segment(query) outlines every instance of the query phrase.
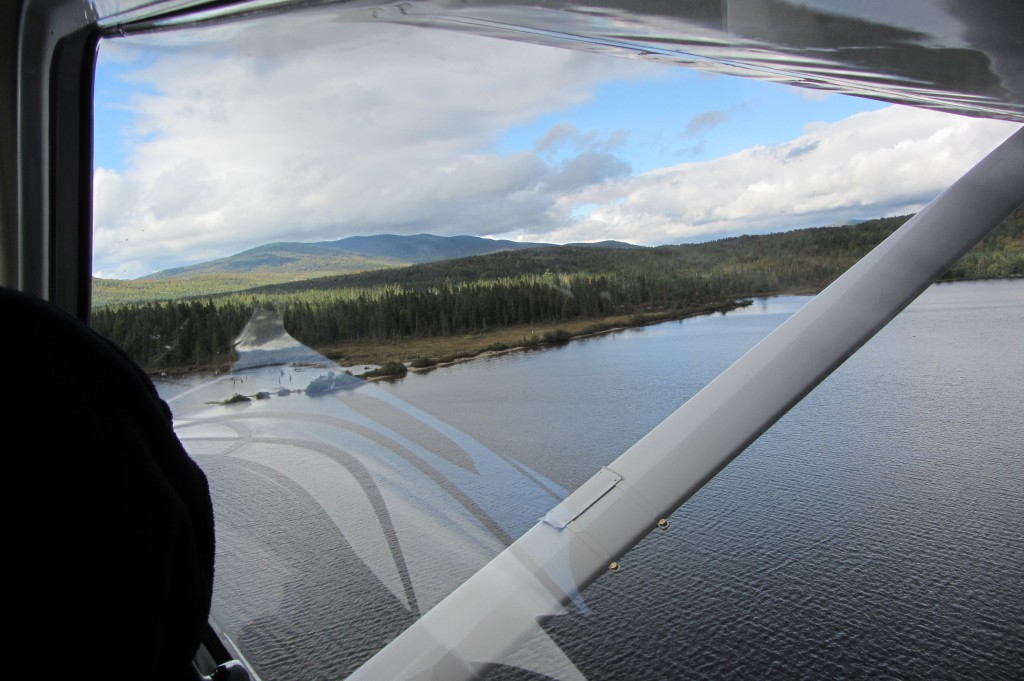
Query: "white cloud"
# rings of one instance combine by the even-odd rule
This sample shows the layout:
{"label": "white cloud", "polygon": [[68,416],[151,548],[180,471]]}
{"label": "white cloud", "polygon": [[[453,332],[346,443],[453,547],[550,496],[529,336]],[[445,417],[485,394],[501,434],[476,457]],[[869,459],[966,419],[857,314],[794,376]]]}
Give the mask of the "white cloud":
{"label": "white cloud", "polygon": [[[135,79],[142,87],[134,99],[136,147],[123,169],[97,169],[95,177],[95,270],[118,276],[137,276],[159,269],[219,257],[274,240],[314,241],[381,232],[497,235],[556,242],[617,238],[642,243],[665,243],[742,231],[754,232],[914,210],[937,193],[1013,130],[1011,125],[893,107],[827,125],[809,125],[800,139],[774,147],[756,147],[711,162],[683,164],[634,176],[619,149],[629,125],[604,138],[571,122],[554,123],[530,150],[504,156],[493,151],[501,132],[587,101],[601,81],[652,76],[662,68],[641,62],[462,35],[385,25],[335,24],[315,14],[292,17],[294,31],[284,31],[279,20],[233,28],[230,52],[218,41],[195,38],[183,49],[159,41],[179,40],[179,34],[158,35]],[[691,121],[696,130],[718,133],[724,114],[712,111]],[[121,66],[130,45],[118,45]]]}
{"label": "white cloud", "polygon": [[135,277],[150,269],[217,257],[272,240],[316,240],[379,232],[482,233],[549,226],[554,193],[620,174],[629,168],[605,149],[616,142],[579,134],[585,144],[545,160],[536,151],[507,156],[491,152],[502,130],[589,100],[596,83],[641,75],[657,69],[646,63],[462,35],[397,26],[335,24],[316,14],[292,16],[290,32],[278,22],[247,25],[231,37],[229,52],[219,42],[198,40],[180,48],[160,41],[181,40],[176,34],[145,46],[148,66],[131,77],[141,88],[133,100],[136,144],[124,170],[96,172],[96,269]]}
{"label": "white cloud", "polygon": [[614,238],[649,244],[699,240],[737,233],[754,233],[918,211],[1016,129],[1016,125],[893,106],[881,110],[859,114],[833,124],[808,125],[804,136],[785,144],[753,147],[736,154],[703,163],[682,164],[594,186],[560,199],[560,204],[567,213],[574,205],[597,204],[587,218],[553,231],[522,234],[522,238],[574,241]]}
{"label": "white cloud", "polygon": [[724,124],[728,119],[728,115],[724,111],[716,110],[708,110],[692,117],[687,124],[683,132],[683,136],[692,136],[699,135],[713,128]]}

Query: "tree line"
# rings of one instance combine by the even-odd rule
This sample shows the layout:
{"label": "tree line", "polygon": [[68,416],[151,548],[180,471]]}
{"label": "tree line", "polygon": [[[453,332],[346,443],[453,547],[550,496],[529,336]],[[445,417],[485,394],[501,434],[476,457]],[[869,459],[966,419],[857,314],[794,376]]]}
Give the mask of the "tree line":
{"label": "tree line", "polygon": [[[550,247],[500,253],[402,268],[289,283],[204,299],[115,306],[94,310],[93,326],[122,347],[147,370],[226,363],[234,340],[256,308],[274,308],[281,314],[286,330],[299,341],[314,348],[417,337],[459,335],[515,326],[659,311],[688,311],[738,298],[784,292],[821,290],[908,218],[879,219],[851,227],[820,228],[760,236],[745,236],[702,244],[629,249],[581,247]],[[1024,276],[1024,221],[1020,210],[946,274],[955,279]]]}

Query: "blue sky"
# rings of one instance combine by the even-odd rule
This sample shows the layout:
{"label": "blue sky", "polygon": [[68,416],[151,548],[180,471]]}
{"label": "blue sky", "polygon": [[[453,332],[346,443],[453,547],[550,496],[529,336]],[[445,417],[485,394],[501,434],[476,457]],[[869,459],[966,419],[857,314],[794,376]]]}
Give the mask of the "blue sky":
{"label": "blue sky", "polygon": [[677,243],[876,217],[918,210],[1018,126],[886,105],[878,102],[627,59],[458,34],[387,25],[332,25],[301,15],[290,33],[288,20],[243,26],[229,41],[151,37],[106,41],[101,47],[95,99],[95,271],[98,276],[126,278],[227,255],[270,241],[319,241],[372,233],[470,234],[555,243],[617,239],[642,244]]}
{"label": "blue sky", "polygon": [[[617,153],[630,163],[634,172],[642,172],[684,161],[704,161],[740,151],[751,146],[776,144],[797,138],[810,121],[834,122],[859,112],[880,109],[887,105],[873,100],[821,93],[750,79],[709,74],[686,69],[665,67],[649,78],[600,83],[593,88],[592,98],[581,104],[541,115],[529,122],[497,131],[492,151],[501,155],[531,150],[552,126],[568,123],[583,132],[606,138],[619,131],[626,133]],[[157,62],[154,54],[140,51],[127,61],[101,58],[96,75],[95,166],[123,171],[134,147],[147,139],[134,130],[133,99],[142,94],[160,95],[153,83],[133,79],[133,75]]]}
{"label": "blue sky", "polygon": [[135,132],[135,115],[132,109],[133,99],[139,94],[159,95],[153,83],[131,81],[132,74],[155,61],[154,56],[141,51],[127,63],[108,57],[110,50],[103,50],[95,75],[94,88],[94,166],[123,171],[134,146],[145,140]]}
{"label": "blue sky", "polygon": [[647,79],[603,83],[595,87],[592,100],[563,111],[552,112],[526,124],[502,132],[496,149],[500,154],[528,150],[554,125],[567,122],[582,131],[597,131],[606,138],[617,130],[628,130],[625,143],[618,150],[631,164],[634,172],[643,172],[685,161],[705,161],[737,152],[753,146],[782,143],[799,137],[807,123],[814,121],[834,122],[860,112],[881,109],[885,104],[874,100],[822,93],[744,78],[714,75],[681,68],[666,67],[662,73]]}

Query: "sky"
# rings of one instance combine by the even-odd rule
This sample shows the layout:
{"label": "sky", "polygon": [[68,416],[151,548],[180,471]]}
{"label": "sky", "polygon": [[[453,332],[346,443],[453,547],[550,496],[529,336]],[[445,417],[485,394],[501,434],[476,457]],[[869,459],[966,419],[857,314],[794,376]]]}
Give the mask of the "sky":
{"label": "sky", "polygon": [[918,210],[1020,126],[975,119],[622,58],[389,24],[346,24],[300,15],[189,33],[107,40],[101,45],[95,93],[94,274],[125,279],[229,255],[272,241],[322,241],[377,233],[481,236],[556,243],[614,239],[647,245],[681,243],[904,214]]}

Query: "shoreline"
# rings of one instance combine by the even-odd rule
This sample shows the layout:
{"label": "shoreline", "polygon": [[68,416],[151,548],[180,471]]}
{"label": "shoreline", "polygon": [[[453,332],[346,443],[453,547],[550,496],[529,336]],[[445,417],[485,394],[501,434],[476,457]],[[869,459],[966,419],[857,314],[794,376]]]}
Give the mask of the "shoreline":
{"label": "shoreline", "polygon": [[[509,327],[469,335],[420,338],[313,349],[343,368],[369,366],[374,369],[389,363],[402,363],[407,371],[389,375],[363,376],[367,380],[386,380],[398,378],[408,373],[428,373],[435,369],[453,366],[475,359],[560,346],[577,339],[590,338],[624,330],[719,313],[723,314],[753,304],[753,296],[713,303],[685,310],[652,310],[630,315],[619,315],[601,318],[568,320],[563,322]],[[230,371],[230,364],[218,363],[211,365],[167,368],[146,372],[152,379],[208,373],[225,373]],[[777,295],[813,295],[803,292],[784,292],[755,298],[765,298]]]}
{"label": "shoreline", "polygon": [[[710,303],[695,309],[674,311],[655,310],[629,315],[619,315],[593,319],[579,319],[540,325],[523,325],[465,335],[428,338],[407,338],[403,340],[338,346],[314,349],[342,368],[364,367],[377,368],[388,362],[402,362],[408,373],[428,373],[434,369],[448,367],[479,358],[495,357],[514,352],[522,352],[558,346],[573,340],[599,336],[634,328],[718,313],[725,313],[750,304],[755,300],[794,295],[813,296],[821,291],[814,289],[795,289],[742,297],[726,302]],[[147,375],[154,379],[208,373],[213,374],[230,373],[232,363],[226,361],[213,364],[146,370]],[[982,279],[939,279],[932,285],[1015,280],[1023,277],[994,277]],[[404,376],[406,372],[383,376],[366,376],[364,380],[391,380]],[[409,366],[418,359],[429,358],[432,353],[436,360],[425,366]],[[568,334],[557,340],[545,340],[543,336],[561,330]],[[436,348],[443,348],[445,352],[429,353]]]}
{"label": "shoreline", "polygon": [[[428,373],[438,368],[444,368],[479,359],[495,357],[517,352],[525,352],[561,346],[576,340],[598,337],[630,329],[641,328],[671,321],[679,321],[690,318],[728,312],[753,304],[753,299],[739,299],[729,304],[716,305],[715,309],[694,311],[679,314],[653,315],[639,315],[646,318],[635,323],[623,323],[570,335],[563,340],[543,341],[533,344],[513,346],[502,349],[484,349],[474,354],[422,367],[407,366],[408,373]],[[383,380],[395,378],[399,376],[373,376],[366,380]],[[603,325],[605,319],[617,319],[617,317],[594,320],[592,325]]]}

